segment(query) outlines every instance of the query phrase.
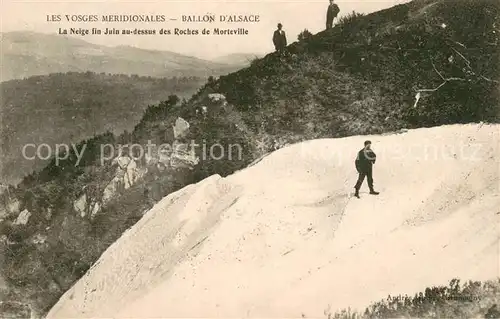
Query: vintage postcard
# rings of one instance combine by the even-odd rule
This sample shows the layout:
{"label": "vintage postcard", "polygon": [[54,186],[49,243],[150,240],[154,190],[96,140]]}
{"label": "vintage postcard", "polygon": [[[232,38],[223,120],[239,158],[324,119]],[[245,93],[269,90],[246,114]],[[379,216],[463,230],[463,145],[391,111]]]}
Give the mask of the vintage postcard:
{"label": "vintage postcard", "polygon": [[500,1],[491,0],[0,0],[0,318],[500,318]]}

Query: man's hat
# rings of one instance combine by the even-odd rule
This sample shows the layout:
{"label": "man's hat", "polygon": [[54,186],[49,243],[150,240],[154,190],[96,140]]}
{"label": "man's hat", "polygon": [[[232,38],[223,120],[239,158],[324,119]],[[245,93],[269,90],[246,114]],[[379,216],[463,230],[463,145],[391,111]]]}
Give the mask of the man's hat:
{"label": "man's hat", "polygon": [[365,146],[369,145],[370,143],[371,145],[371,141],[370,140],[366,140],[364,143]]}
{"label": "man's hat", "polygon": [[277,26],[279,27],[282,27],[282,24],[280,23],[279,22]]}

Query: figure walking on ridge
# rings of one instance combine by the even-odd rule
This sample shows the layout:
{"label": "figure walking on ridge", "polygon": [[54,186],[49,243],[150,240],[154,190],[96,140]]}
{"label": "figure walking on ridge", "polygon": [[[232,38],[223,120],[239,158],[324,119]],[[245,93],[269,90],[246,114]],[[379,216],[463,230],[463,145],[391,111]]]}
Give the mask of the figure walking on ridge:
{"label": "figure walking on ridge", "polygon": [[380,194],[374,190],[373,185],[372,167],[376,160],[376,155],[371,148],[371,141],[364,141],[364,148],[359,151],[357,157],[355,161],[355,165],[357,170],[359,174],[357,182],[355,186],[355,196],[359,199],[359,190],[366,176],[367,177],[368,185],[370,190],[370,194],[375,195]]}
{"label": "figure walking on ridge", "polygon": [[278,29],[274,31],[273,38],[273,43],[277,52],[281,55],[284,51],[285,47],[287,46],[287,42],[285,33],[282,29],[282,24],[278,22],[277,28]]}
{"label": "figure walking on ridge", "polygon": [[326,29],[330,29],[332,28],[334,19],[335,19],[340,11],[340,10],[337,4],[333,2],[335,1],[334,0],[330,0],[330,3],[327,10],[326,25]]}

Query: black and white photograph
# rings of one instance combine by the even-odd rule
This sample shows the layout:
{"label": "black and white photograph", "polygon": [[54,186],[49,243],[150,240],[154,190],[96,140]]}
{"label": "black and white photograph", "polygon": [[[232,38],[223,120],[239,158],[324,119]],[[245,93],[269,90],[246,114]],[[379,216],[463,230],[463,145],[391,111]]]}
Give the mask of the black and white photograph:
{"label": "black and white photograph", "polygon": [[0,319],[153,318],[379,319],[384,318],[500,318],[500,0],[0,0]]}

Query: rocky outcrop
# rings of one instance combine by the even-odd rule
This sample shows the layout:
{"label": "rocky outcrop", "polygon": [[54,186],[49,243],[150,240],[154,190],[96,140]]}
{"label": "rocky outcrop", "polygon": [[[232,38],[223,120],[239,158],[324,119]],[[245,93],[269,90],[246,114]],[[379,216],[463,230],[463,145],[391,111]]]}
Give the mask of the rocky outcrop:
{"label": "rocky outcrop", "polygon": [[[167,169],[186,168],[191,168],[198,164],[199,160],[196,156],[194,150],[190,144],[186,143],[182,143],[177,139],[168,147],[151,146],[151,152],[146,152],[145,157],[145,165],[140,165],[139,162],[126,155],[121,155],[115,158],[112,163],[116,168],[114,175],[104,188],[101,195],[90,194],[84,189],[82,194],[73,202],[73,208],[82,218],[88,216],[92,219],[99,213],[106,204],[126,190],[132,187],[148,173],[148,168],[155,166],[159,171],[163,171]],[[175,137],[181,139],[189,131],[189,123],[181,118],[177,119],[176,124],[173,128]]]}
{"label": "rocky outcrop", "polygon": [[73,204],[73,206],[76,212],[83,218],[89,215],[92,219],[100,210],[101,206],[96,198],[91,198],[93,197],[89,195],[85,191]]}
{"label": "rocky outcrop", "polygon": [[146,166],[155,166],[159,171],[163,171],[167,169],[186,168],[191,168],[199,163],[199,158],[196,157],[192,144],[181,142],[188,134],[190,127],[190,123],[180,117],[178,117],[173,127],[172,127],[175,139],[172,144],[167,144],[165,145],[152,147],[150,153],[146,155]]}
{"label": "rocky outcrop", "polygon": [[205,119],[206,117],[206,113],[207,115],[208,110],[207,106],[200,106],[202,107],[197,107],[196,109],[196,113],[197,115],[200,114],[204,116]]}
{"label": "rocky outcrop", "polygon": [[[102,209],[107,204],[113,199],[122,194],[125,190],[129,189],[135,185],[153,168],[159,171],[164,171],[169,169],[186,168],[192,168],[199,163],[199,161],[192,146],[188,143],[181,142],[188,134],[190,127],[190,123],[179,116],[172,127],[174,138],[173,144],[163,145],[151,145],[143,155],[145,161],[141,161],[132,157],[120,150],[118,156],[112,160],[112,164],[115,168],[115,172],[100,194],[92,193],[84,188],[81,195],[73,202],[73,207],[76,213],[82,218],[87,217],[94,218]],[[220,100],[225,99],[221,94],[212,98]]]}
{"label": "rocky outcrop", "polygon": [[16,199],[14,200],[8,204],[8,209],[9,213],[14,214],[19,213],[20,209],[20,204],[19,200]]}
{"label": "rocky outcrop", "polygon": [[81,217],[85,217],[85,216],[87,212],[87,195],[88,194],[84,193],[73,203],[73,207],[77,213],[79,213]]}
{"label": "rocky outcrop", "polygon": [[47,236],[46,235],[36,234],[31,240],[32,243],[36,245],[45,245],[47,238]]}
{"label": "rocky outcrop", "polygon": [[0,313],[2,316],[2,318],[31,318],[35,317],[33,312],[29,304],[27,304],[20,302],[9,300],[0,301]]}
{"label": "rocky outcrop", "polygon": [[176,168],[192,168],[193,166],[198,164],[199,160],[194,151],[189,144],[176,142],[173,143],[173,151],[171,155],[170,163],[171,167]]}
{"label": "rocky outcrop", "polygon": [[[131,187],[140,179],[147,173],[147,168],[138,166],[135,160],[127,156],[119,156],[113,160],[113,164],[116,165],[116,170],[115,175],[105,188],[102,197],[102,203],[103,205],[110,201],[114,197],[121,191],[127,189]],[[93,213],[96,214],[100,208],[94,205],[93,210],[97,212]]]}

